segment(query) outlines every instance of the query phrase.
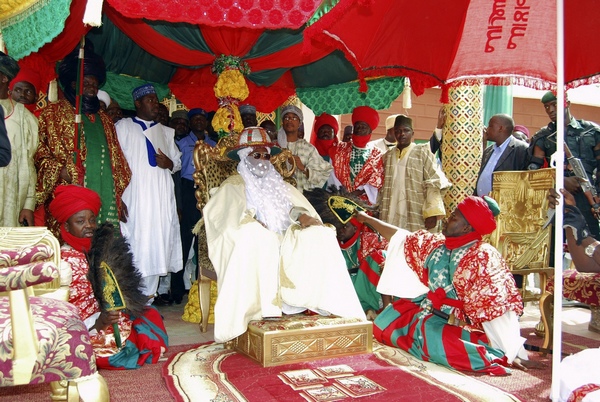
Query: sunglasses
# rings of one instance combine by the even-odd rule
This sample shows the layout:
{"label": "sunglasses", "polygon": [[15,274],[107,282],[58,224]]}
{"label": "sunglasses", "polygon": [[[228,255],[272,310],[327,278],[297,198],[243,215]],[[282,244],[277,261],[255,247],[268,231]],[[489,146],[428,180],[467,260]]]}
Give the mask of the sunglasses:
{"label": "sunglasses", "polygon": [[270,160],[272,154],[266,153],[255,152],[250,155],[255,159],[259,159]]}

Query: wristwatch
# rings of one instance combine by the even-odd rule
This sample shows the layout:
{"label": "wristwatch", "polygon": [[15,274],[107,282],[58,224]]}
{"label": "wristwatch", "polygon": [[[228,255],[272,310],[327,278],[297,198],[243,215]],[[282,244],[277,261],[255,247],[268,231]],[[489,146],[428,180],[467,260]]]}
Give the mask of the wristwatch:
{"label": "wristwatch", "polygon": [[598,244],[596,243],[592,243],[587,246],[584,251],[585,253],[588,257],[592,257],[596,249]]}

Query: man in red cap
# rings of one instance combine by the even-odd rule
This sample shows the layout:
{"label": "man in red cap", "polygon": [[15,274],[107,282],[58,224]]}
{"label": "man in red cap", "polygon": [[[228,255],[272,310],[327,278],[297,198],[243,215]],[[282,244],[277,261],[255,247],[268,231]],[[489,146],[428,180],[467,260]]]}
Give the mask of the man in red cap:
{"label": "man in red cap", "polygon": [[[157,310],[150,307],[144,309],[139,316],[135,317],[115,311],[107,311],[101,308],[99,301],[95,298],[93,286],[88,274],[90,267],[86,254],[92,255],[92,238],[103,235],[114,236],[114,230],[111,224],[107,224],[108,229],[102,232],[96,231],[97,225],[96,218],[101,206],[100,196],[94,191],[84,187],[73,185],[61,185],[56,188],[53,199],[49,205],[49,211],[60,225],[61,249],[61,259],[69,264],[72,270],[72,279],[69,285],[69,302],[76,306],[90,333],[98,367],[111,369],[131,369],[138,368],[146,362],[156,363],[166,349],[168,340],[163,322]],[[134,304],[143,306],[147,301],[140,291],[131,293],[128,289],[139,288],[139,284],[127,282],[133,286],[126,286],[121,282],[121,293],[126,301],[132,296],[144,298],[133,303],[128,302],[129,308]],[[123,349],[117,347],[112,326],[118,323],[119,333],[123,340]],[[119,256],[118,262],[125,265],[128,260],[126,256]],[[129,264],[124,266],[125,271],[135,270],[129,258]],[[121,277],[114,263],[111,268],[116,277]],[[97,244],[108,244],[108,238]]]}
{"label": "man in red cap", "polygon": [[508,374],[510,364],[521,369],[528,355],[524,349],[518,319],[523,310],[522,299],[507,265],[499,252],[491,245],[482,241],[482,237],[493,232],[496,227],[495,216],[500,212],[497,203],[489,197],[469,196],[463,200],[449,216],[441,234],[433,234],[424,230],[411,233],[359,212],[356,217],[359,222],[370,224],[390,241],[387,257],[377,290],[380,294],[387,294],[400,298],[386,307],[374,322],[374,335],[380,342],[403,349],[420,359],[433,362],[460,370],[482,372],[497,375]]}
{"label": "man in red cap", "polygon": [[352,114],[353,132],[351,142],[343,142],[331,152],[331,157],[337,184],[343,186],[346,190],[372,205],[376,203],[379,190],[383,184],[383,165],[382,154],[380,150],[368,145],[372,133],[377,127],[379,123],[379,116],[376,110],[368,106],[359,106],[354,109]]}
{"label": "man in red cap", "polygon": [[14,101],[21,103],[31,112],[33,113],[36,107],[37,94],[38,89],[40,86],[40,78],[38,73],[27,67],[22,67],[16,77],[10,83],[9,88],[11,92],[11,96]]}
{"label": "man in red cap", "polygon": [[[337,136],[339,128],[339,123],[335,117],[326,113],[322,113],[321,115],[315,118],[313,129],[310,139],[310,143],[315,146],[320,156],[326,161],[331,163],[331,157],[330,155],[338,144],[339,140]],[[323,186],[325,189],[335,183],[335,178],[332,170],[327,181]]]}
{"label": "man in red cap", "polygon": [[243,130],[236,146],[227,153],[228,157],[239,162],[237,168],[238,174],[226,179],[212,196],[203,210],[209,256],[218,278],[219,295],[214,308],[215,314],[214,337],[216,342],[226,342],[246,332],[249,321],[297,313],[310,309],[321,314],[364,319],[364,314],[347,271],[345,261],[337,243],[335,231],[323,225],[317,213],[305,197],[293,186],[285,182],[270,161],[271,156],[281,152],[281,148],[273,144],[265,130],[259,127],[248,127]]}
{"label": "man in red cap", "polygon": [[529,144],[530,140],[529,139],[529,131],[525,126],[521,125],[515,125],[513,129],[513,131],[512,135],[516,138],[521,140]]}

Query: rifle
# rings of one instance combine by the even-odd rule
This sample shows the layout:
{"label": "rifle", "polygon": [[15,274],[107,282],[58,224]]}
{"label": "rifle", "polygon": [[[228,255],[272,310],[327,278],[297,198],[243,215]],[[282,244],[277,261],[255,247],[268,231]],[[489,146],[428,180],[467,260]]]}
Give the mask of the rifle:
{"label": "rifle", "polygon": [[590,182],[586,172],[580,159],[575,157],[565,142],[564,145],[564,149],[565,155],[574,175],[579,179],[580,185],[588,201],[591,206],[592,212],[596,218],[600,220],[600,203],[598,203],[597,191],[594,186]]}

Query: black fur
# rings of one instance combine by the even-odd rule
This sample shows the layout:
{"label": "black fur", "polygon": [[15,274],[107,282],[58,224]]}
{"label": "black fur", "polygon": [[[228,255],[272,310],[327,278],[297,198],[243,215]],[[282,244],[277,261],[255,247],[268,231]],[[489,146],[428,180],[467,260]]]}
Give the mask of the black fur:
{"label": "black fur", "polygon": [[87,257],[89,265],[88,278],[91,282],[95,297],[99,302],[102,307],[103,303],[102,286],[102,278],[103,272],[100,268],[101,263],[104,262],[110,267],[121,290],[126,306],[125,312],[135,317],[141,316],[146,306],[148,299],[143,293],[141,289],[141,275],[133,263],[133,258],[128,244],[124,238],[116,236],[114,226],[109,222],[105,222],[97,228],[92,239],[91,250],[87,253]]}

